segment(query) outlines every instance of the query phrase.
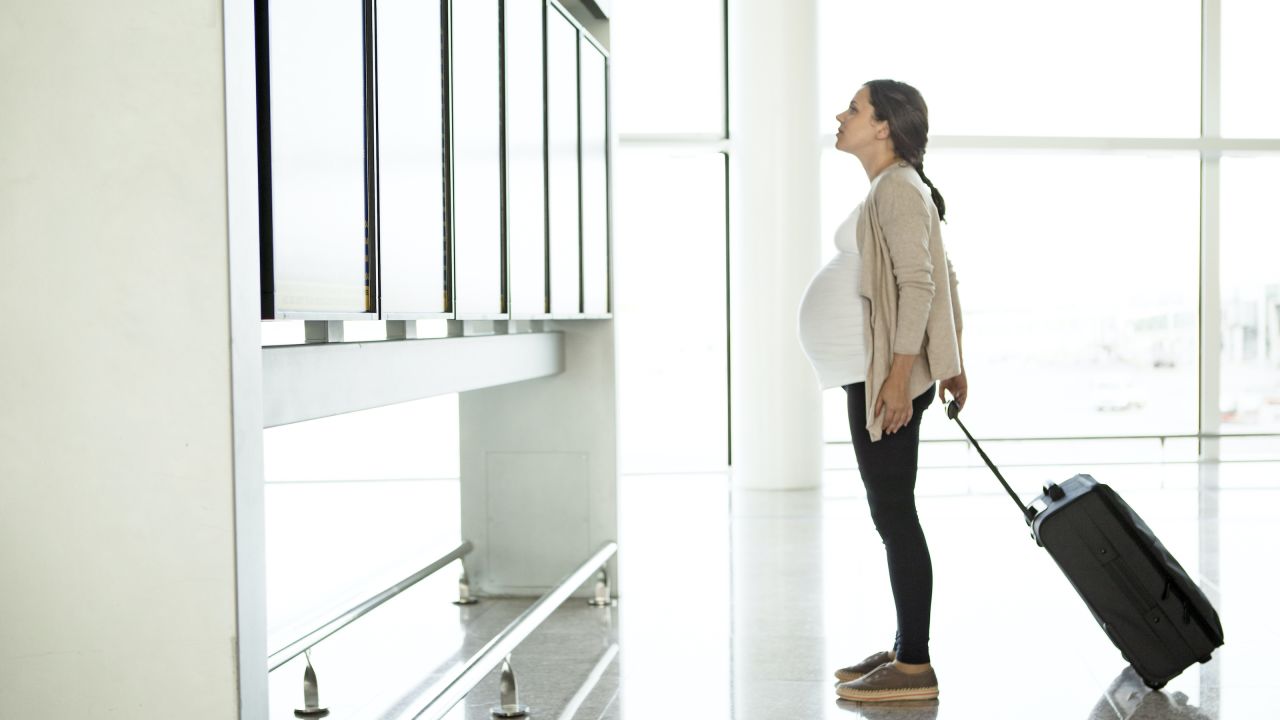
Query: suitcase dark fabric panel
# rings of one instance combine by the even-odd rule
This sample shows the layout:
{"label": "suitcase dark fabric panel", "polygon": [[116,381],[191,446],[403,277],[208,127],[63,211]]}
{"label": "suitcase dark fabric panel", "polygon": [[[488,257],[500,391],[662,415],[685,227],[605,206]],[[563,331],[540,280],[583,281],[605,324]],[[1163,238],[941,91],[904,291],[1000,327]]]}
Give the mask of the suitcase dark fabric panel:
{"label": "suitcase dark fabric panel", "polygon": [[1055,560],[1106,633],[1147,684],[1158,688],[1196,662],[1208,661],[1213,650],[1224,642],[1220,619],[1206,597],[1136,513],[1114,491],[1088,475],[1077,475],[1040,497],[1045,508],[1035,515],[1032,525],[1033,535]]}

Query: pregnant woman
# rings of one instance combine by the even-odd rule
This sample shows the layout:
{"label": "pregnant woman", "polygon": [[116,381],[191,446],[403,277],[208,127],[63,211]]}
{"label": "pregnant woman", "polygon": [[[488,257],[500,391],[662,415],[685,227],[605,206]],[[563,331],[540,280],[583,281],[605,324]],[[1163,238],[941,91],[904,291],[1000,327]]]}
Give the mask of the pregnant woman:
{"label": "pregnant woman", "polygon": [[962,321],[954,271],[941,241],[940,222],[946,214],[943,197],[924,173],[923,164],[928,131],[927,106],[916,88],[891,80],[874,80],[859,88],[848,108],[839,114],[836,148],[858,157],[871,183],[866,196],[836,231],[837,256],[812,279],[799,309],[799,337],[823,388],[841,387],[846,391],[852,440],[871,516],[885,547],[897,617],[897,633],[891,649],[875,653],[859,663],[836,671],[838,697],[866,702],[932,699],[938,697],[938,681],[930,660],[928,647],[933,567],[914,501],[921,414],[933,401],[934,381],[941,381],[937,391],[944,404],[949,391],[962,407],[968,396],[960,340]]}

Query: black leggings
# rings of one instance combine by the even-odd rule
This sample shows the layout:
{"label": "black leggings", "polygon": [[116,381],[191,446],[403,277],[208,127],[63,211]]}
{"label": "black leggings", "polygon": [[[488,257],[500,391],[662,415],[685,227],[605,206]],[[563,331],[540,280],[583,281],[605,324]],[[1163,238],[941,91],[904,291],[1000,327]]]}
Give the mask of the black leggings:
{"label": "black leggings", "polygon": [[917,515],[914,494],[917,473],[920,424],[923,412],[933,401],[937,386],[933,386],[913,400],[913,414],[910,422],[893,434],[884,434],[879,442],[872,443],[866,427],[866,383],[845,385],[852,441],[874,524],[886,548],[890,580],[896,608],[898,628],[894,648],[898,661],[914,664],[929,662],[928,641],[933,578],[929,550]]}

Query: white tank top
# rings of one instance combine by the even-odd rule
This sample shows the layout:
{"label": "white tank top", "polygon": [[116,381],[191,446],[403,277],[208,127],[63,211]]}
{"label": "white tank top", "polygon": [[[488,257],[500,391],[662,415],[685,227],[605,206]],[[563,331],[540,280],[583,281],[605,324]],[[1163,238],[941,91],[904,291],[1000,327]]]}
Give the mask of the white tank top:
{"label": "white tank top", "polygon": [[868,301],[860,295],[861,258],[857,248],[856,231],[862,208],[860,203],[835,232],[836,256],[812,278],[800,304],[798,315],[798,333],[800,342],[814,369],[821,387],[825,389],[865,381],[867,361],[865,344],[863,305]]}

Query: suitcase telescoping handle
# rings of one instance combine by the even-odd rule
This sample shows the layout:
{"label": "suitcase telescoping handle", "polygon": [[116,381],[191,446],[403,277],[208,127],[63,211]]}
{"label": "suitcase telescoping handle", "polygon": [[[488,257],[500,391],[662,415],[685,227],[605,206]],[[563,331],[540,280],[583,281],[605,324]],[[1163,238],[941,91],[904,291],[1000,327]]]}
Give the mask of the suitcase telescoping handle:
{"label": "suitcase telescoping handle", "polygon": [[1021,510],[1028,525],[1032,524],[1036,511],[1024,505],[1003,477],[998,469],[983,450],[958,417],[960,410],[959,404],[953,399],[947,405],[947,416],[958,424],[983,459],[993,472],[1004,488]]}

